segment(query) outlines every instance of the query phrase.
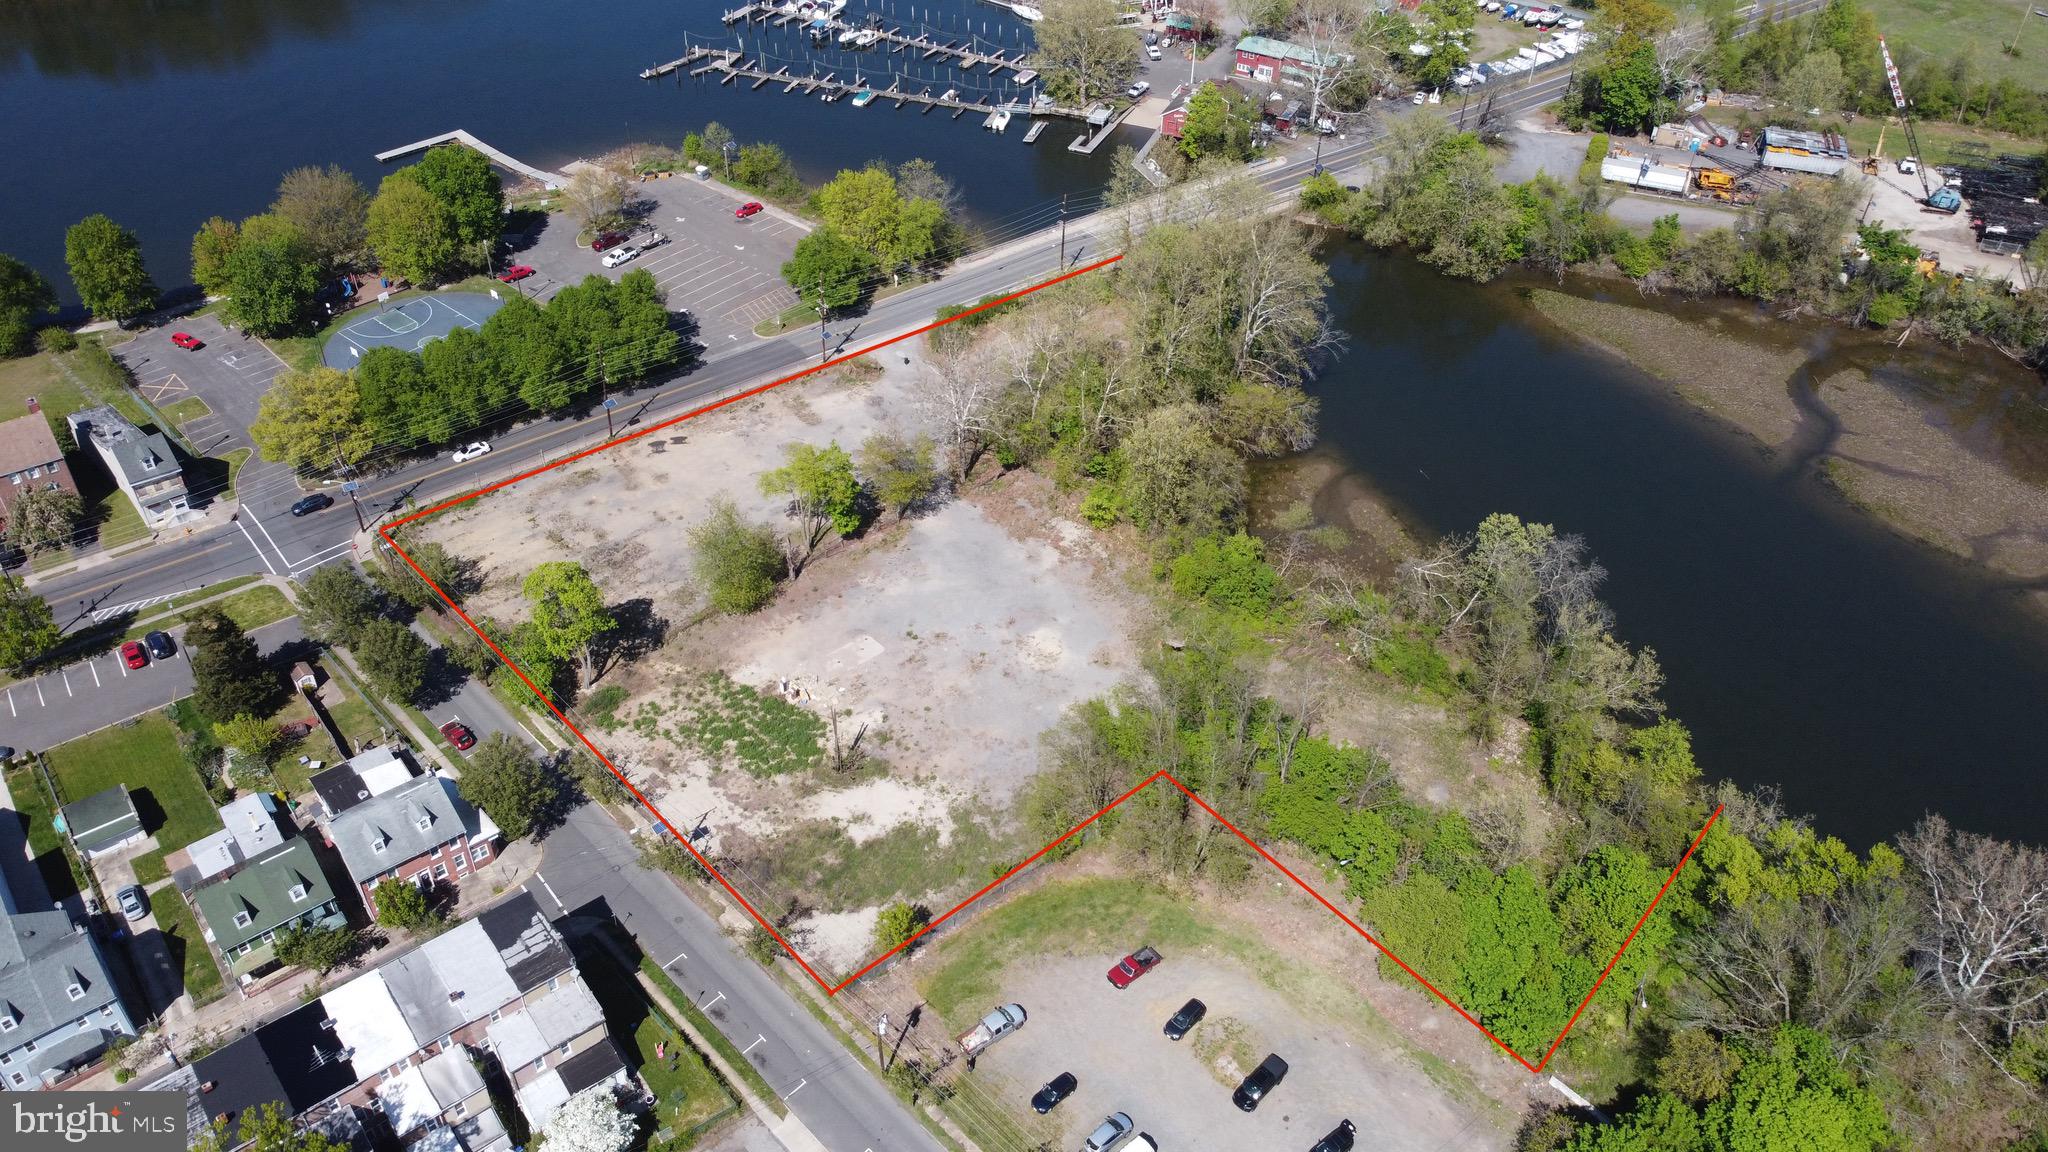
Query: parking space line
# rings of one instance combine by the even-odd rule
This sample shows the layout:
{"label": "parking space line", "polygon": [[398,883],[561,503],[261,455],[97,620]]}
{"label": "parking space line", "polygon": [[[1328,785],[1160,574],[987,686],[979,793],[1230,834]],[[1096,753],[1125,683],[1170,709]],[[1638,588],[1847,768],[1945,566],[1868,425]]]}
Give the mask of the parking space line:
{"label": "parking space line", "polygon": [[40,676],[35,682],[39,705],[47,707],[47,702],[42,691]]}
{"label": "parking space line", "polygon": [[68,679],[68,670],[60,669],[60,678],[63,682],[67,691],[67,699],[76,695]]}
{"label": "parking space line", "polygon": [[11,716],[18,716],[18,711],[16,707],[12,692],[11,685],[6,691]]}
{"label": "parking space line", "polygon": [[97,672],[97,667],[96,660],[86,662],[92,673],[96,687],[102,687],[100,678]]}
{"label": "parking space line", "polygon": [[117,661],[117,665],[124,679],[129,675],[129,670],[127,669],[125,660]]}

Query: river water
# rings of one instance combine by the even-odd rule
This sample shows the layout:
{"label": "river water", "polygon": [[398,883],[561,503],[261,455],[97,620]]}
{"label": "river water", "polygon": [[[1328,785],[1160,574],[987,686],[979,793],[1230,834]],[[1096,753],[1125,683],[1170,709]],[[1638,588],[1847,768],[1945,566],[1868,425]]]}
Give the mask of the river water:
{"label": "river water", "polygon": [[[2039,840],[2048,783],[2032,722],[2048,694],[2048,632],[1995,579],[1894,536],[1815,481],[1540,321],[1509,284],[1477,287],[1442,279],[1406,258],[1333,247],[1337,311],[1353,342],[1322,380],[1325,454],[1373,489],[1421,536],[1468,530],[1490,511],[1510,511],[1582,534],[1612,574],[1606,590],[1627,640],[1659,651],[1673,713],[1691,726],[1708,773],[1783,787],[1788,805],[1860,844],[1887,837],[1931,809],[1981,831]],[[1055,131],[1033,146],[983,132],[973,118],[806,100],[773,87],[638,81],[638,69],[682,54],[685,33],[722,35],[718,0],[179,0],[7,0],[0,12],[0,248],[31,261],[62,286],[62,229],[92,210],[139,230],[160,285],[185,282],[189,237],[206,216],[261,212],[284,169],[339,161],[374,186],[376,152],[457,127],[542,167],[646,139],[673,144],[711,118],[785,147],[809,179],[874,158],[930,157],[960,186],[973,217],[997,231],[1105,180],[1109,151],[1077,158]],[[1017,22],[974,0],[869,0],[897,18],[1006,46],[1023,42]],[[917,64],[921,80],[972,87],[949,69]],[[748,47],[794,59],[803,46],[786,37]],[[874,68],[874,55],[827,57],[824,69]]]}
{"label": "river water", "polygon": [[[91,212],[102,211],[140,234],[154,278],[165,289],[188,284],[190,238],[208,216],[243,217],[265,209],[283,172],[299,165],[340,163],[374,189],[383,172],[374,154],[460,127],[520,160],[547,168],[637,141],[679,145],[686,133],[718,119],[745,141],[779,142],[812,183],[873,159],[929,158],[956,184],[970,218],[992,233],[1054,219],[1060,194],[1092,192],[1107,179],[1112,146],[1085,157],[1065,150],[1073,132],[1060,127],[1026,147],[1021,119],[1001,137],[981,130],[981,119],[876,102],[867,108],[704,80],[641,81],[639,70],[683,55],[685,41],[727,43],[742,35],[749,55],[847,76],[900,71],[915,85],[1000,97],[1020,91],[979,69],[967,74],[910,54],[819,52],[794,33],[721,26],[720,0],[183,0],[6,0],[0,7],[0,221],[0,249],[36,265],[71,300],[62,251],[63,229]],[[883,11],[896,26],[933,28],[950,41],[977,37],[989,51],[1028,43],[1025,25],[1005,11],[975,0],[855,0],[847,12]]]}
{"label": "river water", "polygon": [[[1409,258],[1340,244],[1331,249],[1336,315],[1352,339],[1341,360],[1319,379],[1323,443],[1318,449],[1361,476],[1419,538],[1470,530],[1487,514],[1502,510],[1582,535],[1610,574],[1605,590],[1626,641],[1655,648],[1666,673],[1669,710],[1691,728],[1704,772],[1750,784],[1780,784],[1788,808],[1859,845],[1887,838],[1933,810],[1972,830],[2040,842],[2048,788],[2037,723],[2048,695],[2048,627],[1999,579],[1895,535],[1816,479],[1668,394],[1664,387],[1546,324],[1510,282],[1478,287],[1441,278]],[[1878,371],[1914,362],[1865,342],[1849,353]],[[1978,360],[1975,371],[1996,377],[1998,367]]]}

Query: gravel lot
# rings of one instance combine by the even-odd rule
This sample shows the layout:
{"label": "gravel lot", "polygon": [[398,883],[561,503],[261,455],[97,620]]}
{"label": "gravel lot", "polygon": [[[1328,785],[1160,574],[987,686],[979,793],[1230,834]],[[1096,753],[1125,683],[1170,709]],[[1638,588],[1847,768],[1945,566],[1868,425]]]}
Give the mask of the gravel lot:
{"label": "gravel lot", "polygon": [[[1075,1147],[1108,1112],[1125,1111],[1168,1152],[1305,1149],[1347,1115],[1358,1127],[1357,1148],[1401,1152],[1457,1152],[1494,1146],[1496,1134],[1460,1115],[1421,1070],[1357,1043],[1328,1023],[1304,1018],[1290,1002],[1234,967],[1168,954],[1162,964],[1120,993],[1104,977],[1113,957],[1063,958],[1013,967],[1003,995],[1027,1008],[1027,1026],[990,1048],[973,1073],[1021,1111],[1039,1086],[1060,1072],[1071,1072],[1080,1080],[1076,1095],[1053,1110],[1061,1148]],[[1241,1113],[1229,1099],[1238,1077],[1230,1066],[1233,1046],[1255,1061],[1274,1051],[1290,1064],[1290,1073],[1254,1114]],[[1168,1041],[1160,1031],[1166,1019],[1192,995],[1209,1005],[1209,1017],[1182,1042]],[[1218,1044],[1233,1019],[1244,1025],[1240,1044]]]}

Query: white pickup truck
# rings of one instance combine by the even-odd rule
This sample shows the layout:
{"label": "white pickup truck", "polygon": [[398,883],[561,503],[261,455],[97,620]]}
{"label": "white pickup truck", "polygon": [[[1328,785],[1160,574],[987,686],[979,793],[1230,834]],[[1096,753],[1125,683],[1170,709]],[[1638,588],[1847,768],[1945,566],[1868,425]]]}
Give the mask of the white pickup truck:
{"label": "white pickup truck", "polygon": [[975,1027],[960,1035],[957,1039],[964,1052],[971,1057],[989,1045],[1020,1028],[1026,1021],[1026,1011],[1018,1004],[1011,1004],[993,1009]]}

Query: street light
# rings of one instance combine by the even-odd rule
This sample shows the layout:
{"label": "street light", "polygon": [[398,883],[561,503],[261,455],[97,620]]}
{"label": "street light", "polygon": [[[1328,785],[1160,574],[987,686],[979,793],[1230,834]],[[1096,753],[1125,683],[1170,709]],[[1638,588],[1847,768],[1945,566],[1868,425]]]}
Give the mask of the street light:
{"label": "street light", "polygon": [[357,493],[361,486],[357,481],[350,480],[343,483],[343,491],[349,495],[359,527],[359,531],[367,531],[367,526],[364,519]]}

